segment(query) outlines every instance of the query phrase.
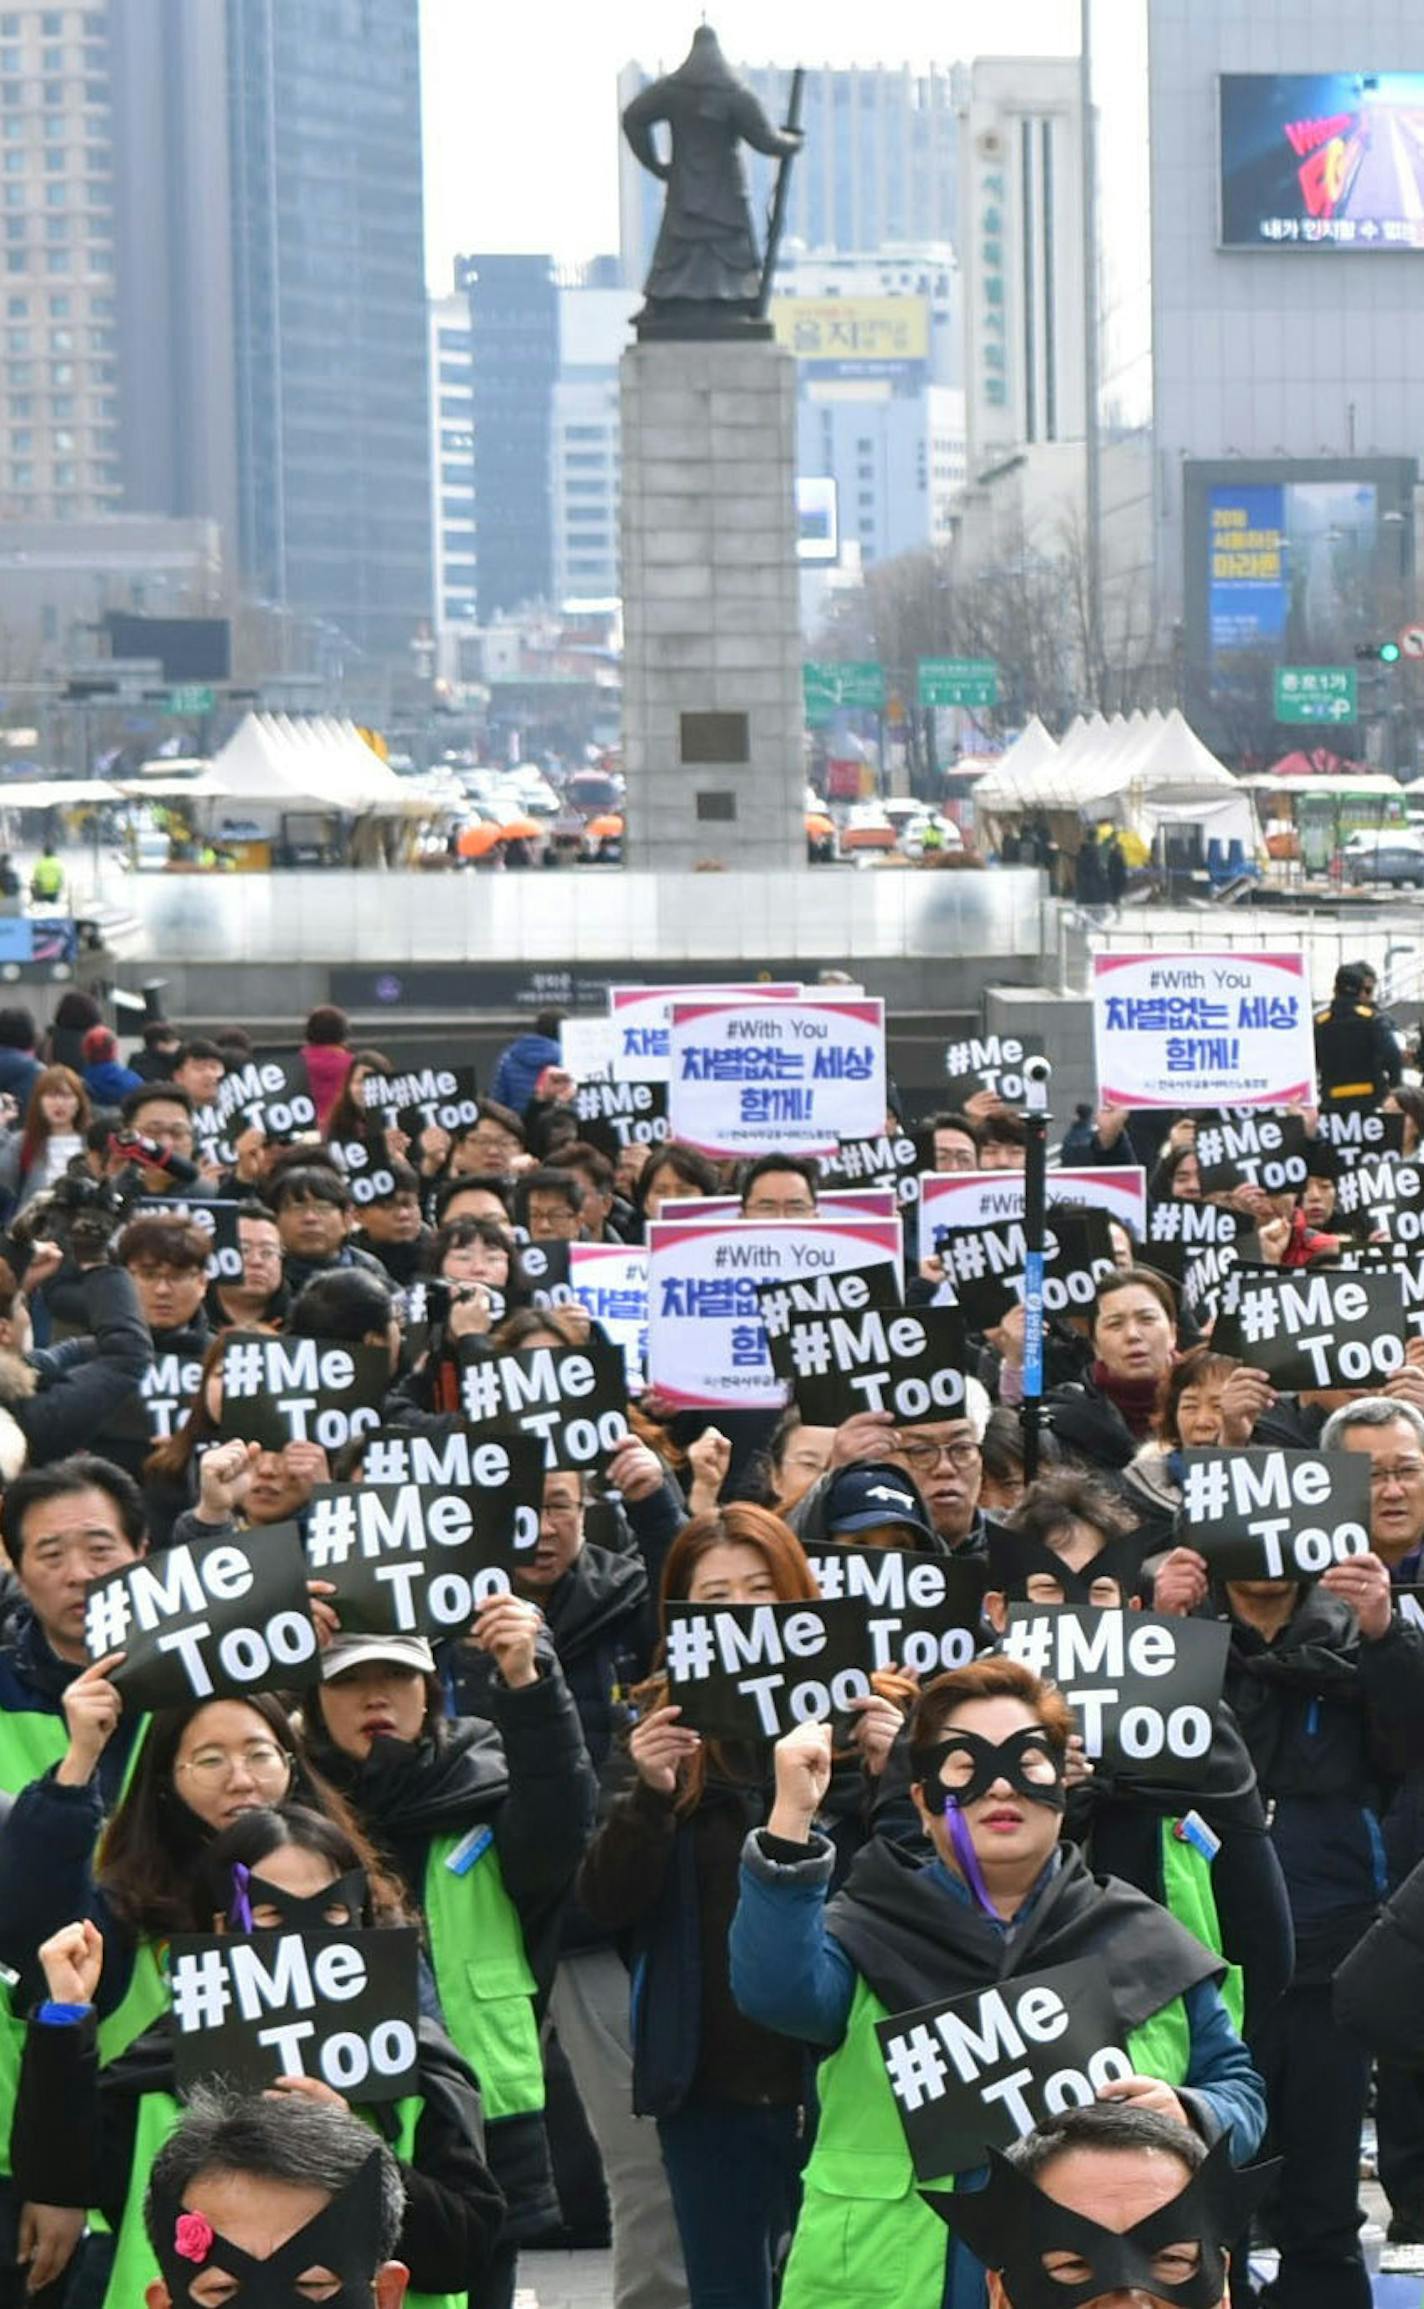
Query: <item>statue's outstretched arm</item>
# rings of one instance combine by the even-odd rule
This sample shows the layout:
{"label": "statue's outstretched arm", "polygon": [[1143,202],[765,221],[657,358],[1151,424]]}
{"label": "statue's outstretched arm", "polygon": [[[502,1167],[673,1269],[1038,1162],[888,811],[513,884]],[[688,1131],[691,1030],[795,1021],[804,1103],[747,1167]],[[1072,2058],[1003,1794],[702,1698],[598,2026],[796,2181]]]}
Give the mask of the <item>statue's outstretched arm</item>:
{"label": "statue's outstretched arm", "polygon": [[622,113],[623,130],[630,147],[640,164],[659,179],[666,181],[670,175],[670,165],[659,156],[652,134],[653,125],[668,118],[663,99],[663,82],[657,80],[630,101]]}
{"label": "statue's outstretched arm", "polygon": [[734,98],[732,117],[740,137],[756,150],[771,156],[782,156],[799,151],[804,141],[802,131],[786,132],[776,127],[753,92],[739,87]]}

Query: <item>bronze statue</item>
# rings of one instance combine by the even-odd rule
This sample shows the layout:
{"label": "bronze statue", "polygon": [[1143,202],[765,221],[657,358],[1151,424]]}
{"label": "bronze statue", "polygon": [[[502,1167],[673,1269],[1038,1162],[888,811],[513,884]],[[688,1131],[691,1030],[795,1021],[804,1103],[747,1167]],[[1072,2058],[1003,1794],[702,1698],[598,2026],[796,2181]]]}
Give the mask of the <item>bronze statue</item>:
{"label": "bronze statue", "polygon": [[[624,109],[623,130],[639,162],[668,186],[663,218],[645,287],[646,305],[635,320],[639,337],[770,336],[765,313],[785,205],[787,168],[804,141],[797,120],[802,75],[795,74],[788,126],[778,130],[753,94],[729,68],[711,27],[697,29],[689,56],[676,71],[653,82]],[[740,143],[782,160],[763,261],[758,256]],[[652,133],[656,124],[666,124],[671,138],[671,160],[661,159]]]}

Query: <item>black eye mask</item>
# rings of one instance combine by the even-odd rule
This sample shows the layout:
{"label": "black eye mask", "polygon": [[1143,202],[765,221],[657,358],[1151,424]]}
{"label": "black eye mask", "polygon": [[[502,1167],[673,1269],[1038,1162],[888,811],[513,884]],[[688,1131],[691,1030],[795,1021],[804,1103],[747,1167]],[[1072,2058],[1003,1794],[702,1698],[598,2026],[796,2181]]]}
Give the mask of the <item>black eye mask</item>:
{"label": "black eye mask", "polygon": [[[1065,1761],[1040,1725],[1026,1726],[997,1745],[966,1729],[953,1729],[932,1746],[911,1748],[912,1772],[929,1811],[940,1816],[951,1806],[961,1807],[984,1795],[1000,1779],[1005,1779],[1016,1792],[1031,1801],[1061,1812],[1067,1802],[1063,1783]],[[973,1768],[969,1780],[955,1789],[946,1788],[939,1775],[946,1756],[961,1749],[969,1754]],[[1025,1765],[1028,1752],[1047,1756],[1054,1769],[1053,1782],[1036,1781],[1027,1776]]]}
{"label": "black eye mask", "polygon": [[151,2189],[149,2205],[156,2254],[174,2309],[198,2309],[189,2290],[193,2281],[207,2270],[218,2269],[239,2285],[230,2309],[311,2309],[310,2301],[296,2289],[306,2272],[320,2266],[341,2281],[322,2309],[371,2309],[373,2280],[379,2259],[382,2222],[382,2191],[379,2185],[379,2146],[351,2181],[303,2228],[267,2258],[254,2258],[216,2232],[203,2215],[185,2212],[178,2193]]}
{"label": "black eye mask", "polygon": [[1113,1539],[1080,1570],[1074,1570],[1045,1543],[1022,1533],[1000,1527],[990,1529],[988,1546],[989,1586],[1003,1593],[1008,1601],[1028,1601],[1027,1584],[1031,1576],[1041,1574],[1057,1581],[1065,1603],[1092,1607],[1092,1586],[1097,1579],[1110,1578],[1117,1582],[1124,1606],[1135,1592],[1143,1557],[1143,1538],[1138,1532]]}
{"label": "black eye mask", "polygon": [[364,1870],[351,1869],[318,1892],[300,1897],[272,1883],[240,1862],[232,1867],[233,1897],[228,1921],[246,1932],[254,1930],[252,1910],[255,1905],[269,1906],[277,1912],[282,1928],[299,1931],[324,1929],[328,1923],[327,1910],[344,1905],[353,1926],[365,1922],[369,1905],[369,1886]]}
{"label": "black eye mask", "polygon": [[[1252,2212],[1279,2170],[1278,2162],[1234,2170],[1223,2137],[1175,2198],[1128,2230],[1118,2233],[1054,2202],[1000,2152],[989,2150],[990,2181],[983,2190],[925,2194],[927,2202],[985,2266],[1000,2273],[1015,2309],[1080,2309],[1109,2295],[1135,2293],[1188,2309],[1216,2309],[1226,2290],[1225,2250],[1246,2232]],[[1170,2283],[1154,2272],[1154,2259],[1168,2248],[1185,2242],[1199,2245],[1199,2263],[1192,2276]],[[1088,2265],[1088,2277],[1067,2283],[1044,2268],[1045,2254],[1068,2251]]]}

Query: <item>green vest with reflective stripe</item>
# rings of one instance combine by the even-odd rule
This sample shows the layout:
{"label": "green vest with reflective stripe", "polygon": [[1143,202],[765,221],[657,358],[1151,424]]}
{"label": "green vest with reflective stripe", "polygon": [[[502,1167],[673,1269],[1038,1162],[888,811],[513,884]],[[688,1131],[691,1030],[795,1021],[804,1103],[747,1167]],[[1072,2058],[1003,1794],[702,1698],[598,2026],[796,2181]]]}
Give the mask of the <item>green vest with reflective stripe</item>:
{"label": "green vest with reflective stripe", "polygon": [[[68,1750],[68,1726],[64,1715],[35,1711],[0,1715],[0,1790],[13,1795],[58,1765]],[[10,2145],[11,2117],[17,2101],[26,2023],[24,2015],[14,2010],[15,1987],[5,1982],[0,1985],[0,2177],[8,2177],[11,2170]],[[126,1790],[150,1720],[144,1717],[132,1745],[122,1784]],[[157,2007],[132,2031],[135,2037],[162,2006],[162,1993]]]}
{"label": "green vest with reflective stripe", "polygon": [[431,1840],[421,1895],[436,1982],[447,2033],[476,2076],[487,2121],[543,2110],[545,2093],[535,2001],[536,1983],[528,1961],[519,1914],[505,1888],[497,1850],[492,1840],[464,1875],[453,1874],[446,1862],[467,1839],[451,1833]]}
{"label": "green vest with reflective stripe", "polygon": [[[845,2040],[819,2067],[820,2126],[803,2181],[803,2201],[782,2291],[780,2309],[826,2309],[830,2303],[890,2309],[938,2309],[944,2293],[949,2234],[944,2223],[922,2198],[873,2026],[888,2015],[864,1979],[858,1976]],[[1179,1996],[1128,2035],[1126,2045],[1136,2071],[1175,2086],[1185,2081],[1190,2059],[1190,2027],[1184,2003]],[[953,2176],[921,2185],[951,2191]]]}
{"label": "green vest with reflective stripe", "polygon": [[57,898],[63,887],[63,867],[59,859],[41,856],[33,868],[31,879],[32,892],[36,897],[47,900]]}
{"label": "green vest with reflective stripe", "polygon": [[[1226,1961],[1212,1879],[1212,1861],[1193,1845],[1174,1835],[1175,1821],[1167,1817],[1161,1824],[1163,1903],[1174,1917],[1199,1940]],[[1241,1968],[1227,1961],[1225,1978],[1218,1985],[1235,2031],[1241,2033],[1244,2007],[1244,1983]]]}
{"label": "green vest with reflective stripe", "polygon": [[[183,2116],[181,2105],[171,2095],[150,2092],[139,2099],[129,2186],[116,2238],[114,2262],[102,2309],[139,2309],[146,2287],[162,2276],[144,2228],[143,2207],[153,2161]],[[393,2153],[407,2165],[413,2161],[414,2140],[423,2104],[418,2094],[393,2105],[399,2126]],[[467,2309],[468,2295],[434,2295],[408,2290],[404,2298],[408,2309]],[[359,2109],[354,2112],[370,2123],[367,2111]]]}

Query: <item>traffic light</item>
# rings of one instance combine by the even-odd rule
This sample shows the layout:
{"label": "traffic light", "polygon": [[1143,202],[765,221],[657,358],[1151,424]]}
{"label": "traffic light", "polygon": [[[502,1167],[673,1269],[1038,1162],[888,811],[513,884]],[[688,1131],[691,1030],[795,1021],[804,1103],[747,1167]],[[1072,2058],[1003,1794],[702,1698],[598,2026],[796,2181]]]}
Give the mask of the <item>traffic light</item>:
{"label": "traffic light", "polygon": [[1377,661],[1386,664],[1393,664],[1401,658],[1401,649],[1398,641],[1390,641],[1365,643],[1356,646],[1354,653],[1357,660]]}

